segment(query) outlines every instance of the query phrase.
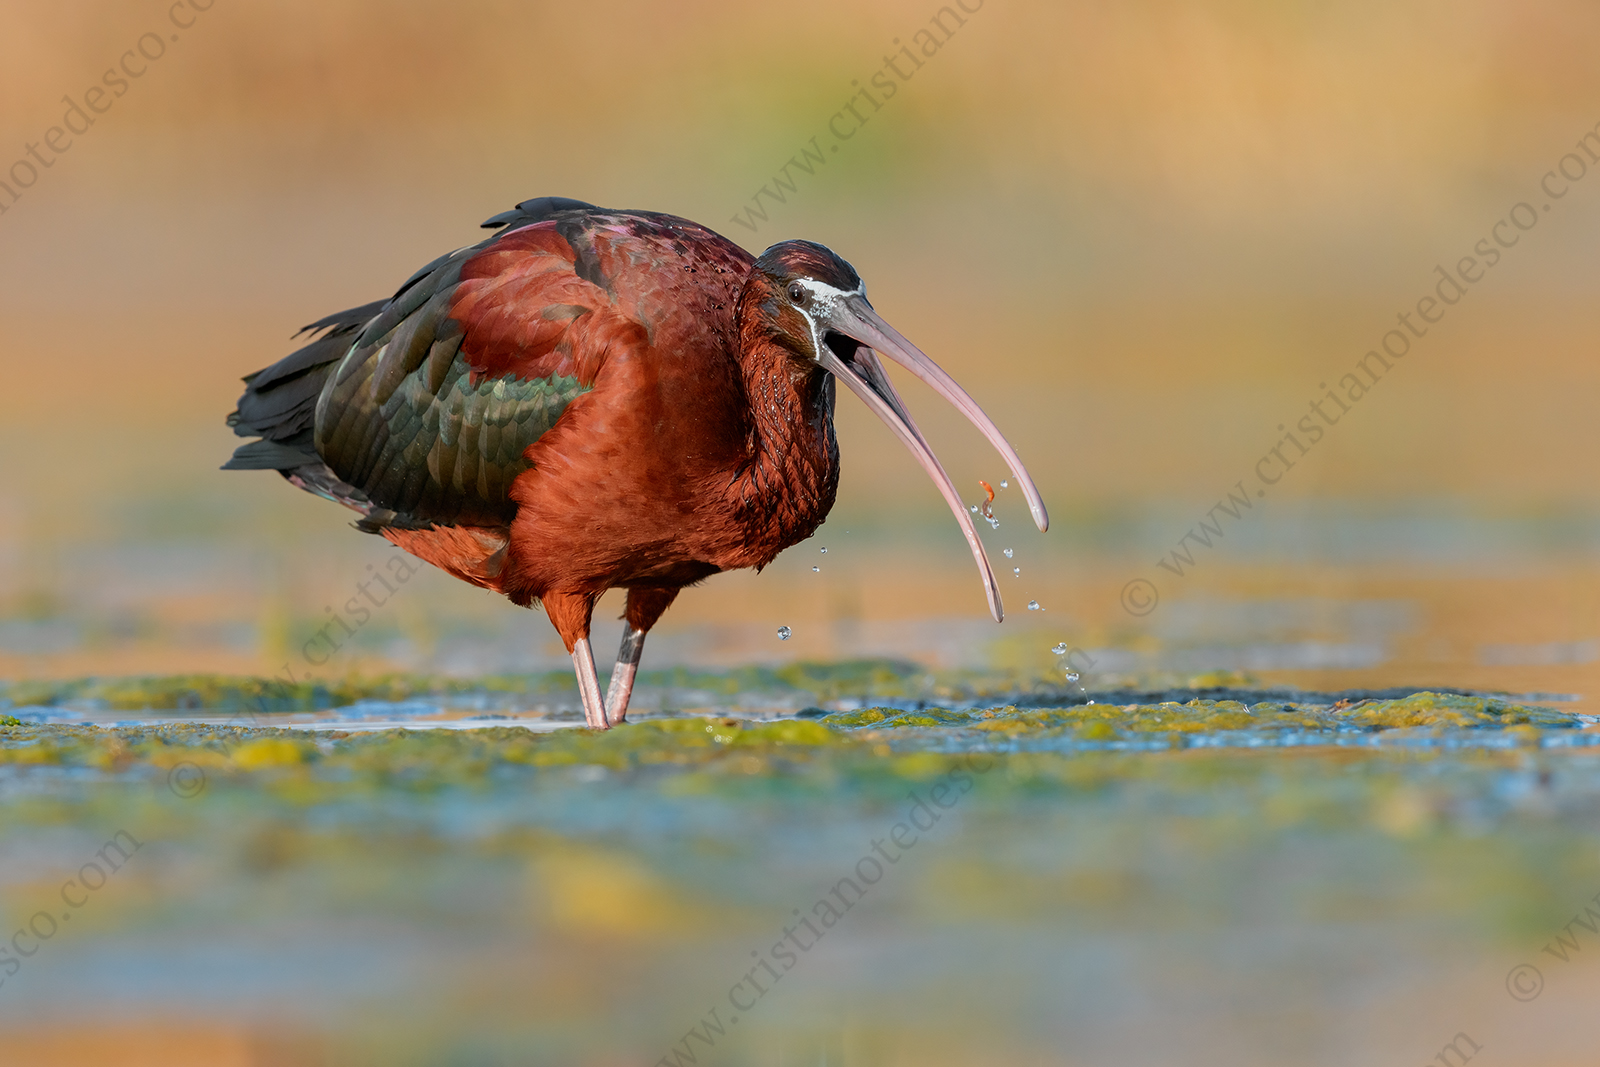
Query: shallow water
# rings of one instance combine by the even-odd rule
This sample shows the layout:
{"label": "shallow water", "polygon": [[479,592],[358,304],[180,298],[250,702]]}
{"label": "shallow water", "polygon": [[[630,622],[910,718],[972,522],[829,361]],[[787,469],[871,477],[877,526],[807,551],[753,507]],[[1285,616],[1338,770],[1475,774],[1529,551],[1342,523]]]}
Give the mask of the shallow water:
{"label": "shallow water", "polygon": [[[319,711],[194,708],[163,713],[106,706],[184,687],[220,706],[240,693],[230,679],[146,682],[137,694],[59,690],[0,730],[0,910],[28,955],[0,988],[0,1031],[25,1062],[63,1062],[80,1004],[95,1003],[94,1038],[129,1051],[149,1040],[177,1053],[253,1048],[254,1062],[499,1063],[1327,1063],[1427,1062],[1459,1033],[1526,1063],[1568,1063],[1594,1027],[1570,1014],[1592,997],[1600,942],[1570,921],[1600,889],[1600,727],[1561,707],[1453,694],[1155,693],[1166,702],[1114,703],[1106,692],[1053,699],[1045,684],[1002,705],[970,696],[937,702],[920,692],[874,703],[870,688],[955,684],[882,666],[814,670],[857,696],[786,693],[840,706],[740,716],[667,709],[600,736],[578,728],[538,688],[358,702]],[[1538,965],[1544,992],[1526,1003],[1507,992],[1512,967]],[[706,672],[682,693],[716,690]]]}

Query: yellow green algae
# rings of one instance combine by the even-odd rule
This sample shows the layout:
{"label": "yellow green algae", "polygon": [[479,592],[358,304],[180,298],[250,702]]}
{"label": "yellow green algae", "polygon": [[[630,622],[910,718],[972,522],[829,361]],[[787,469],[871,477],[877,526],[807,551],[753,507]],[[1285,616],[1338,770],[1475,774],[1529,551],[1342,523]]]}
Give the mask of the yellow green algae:
{"label": "yellow green algae", "polygon": [[[160,709],[276,712],[327,709],[367,700],[402,701],[425,697],[458,697],[463,695],[540,696],[566,692],[574,687],[570,670],[530,674],[478,676],[471,678],[400,674],[313,680],[287,675],[277,678],[204,674],[124,678],[17,681],[0,683],[0,706],[80,706],[129,711]],[[728,695],[753,692],[803,694],[825,701],[849,697],[886,699],[925,694],[957,699],[998,687],[1032,683],[1018,674],[969,671],[931,672],[915,664],[890,660],[861,660],[832,663],[799,662],[776,667],[756,666],[717,671],[682,668],[641,672],[638,684]]]}
{"label": "yellow green algae", "polygon": [[825,721],[839,728],[893,730],[920,727],[967,729],[1005,738],[1072,736],[1089,741],[1109,741],[1153,734],[1202,736],[1247,731],[1262,737],[1288,733],[1333,734],[1352,731],[1374,733],[1388,730],[1422,728],[1459,729],[1525,726],[1570,730],[1584,725],[1579,717],[1544,707],[1521,705],[1497,698],[1423,692],[1396,699],[1337,704],[1262,702],[1249,705],[1233,700],[1192,699],[1186,702],[1123,705],[1101,702],[1058,708],[1025,709],[1013,706],[965,710],[870,708],[830,715]]}
{"label": "yellow green algae", "polygon": [[[765,1062],[776,1034],[865,1028],[888,1049],[937,1038],[924,1062],[1024,1061],[1105,1013],[1179,983],[1168,1013],[1197,1026],[1246,1004],[1259,1015],[1303,1019],[1306,1003],[1364,1004],[1375,976],[1475,1005],[1470,976],[1534,957],[1600,884],[1600,749],[1577,716],[1498,699],[1426,692],[1347,704],[1217,700],[1031,707],[870,707],[809,718],[656,717],[603,733],[498,725],[468,730],[305,731],[236,724],[0,724],[0,934],[60,905],[61,891],[124,830],[140,847],[0,992],[0,1027],[82,1005],[83,989],[112,988],[145,1013],[250,1011],[265,996],[285,1020],[367,1020],[345,1036],[344,1062],[655,1062],[793,927],[848,880],[880,873],[829,932],[726,1038],[727,1062]],[[1251,960],[1229,972],[1228,998],[1205,999],[1219,960]],[[1285,1059],[1318,1062],[1291,1040]]]}
{"label": "yellow green algae", "polygon": [[605,734],[576,729],[535,733],[511,725],[463,731],[391,730],[370,734],[284,730],[241,725],[180,722],[106,728],[85,724],[32,725],[10,717],[0,723],[0,763],[103,767],[164,766],[187,759],[200,766],[242,770],[322,761],[368,760],[373,752],[418,753],[474,752],[477,760],[542,766],[589,764],[603,767],[719,764],[736,755],[739,760],[810,759],[817,751],[876,751],[880,743],[939,738],[989,752],[1009,741],[1040,739],[1105,741],[1169,734],[1175,742],[1246,734],[1265,741],[1277,734],[1309,735],[1312,742],[1353,733],[1375,735],[1390,731],[1477,731],[1536,741],[1542,730],[1590,735],[1579,716],[1495,698],[1421,692],[1397,699],[1331,705],[1199,699],[1155,704],[1085,704],[1056,708],[900,709],[876,706],[814,718],[761,721],[696,716],[648,719]]}
{"label": "yellow green algae", "polygon": [[[487,705],[514,705],[575,692],[571,671],[459,677],[401,674],[308,679],[287,672],[276,678],[206,674],[0,682],[0,709],[43,706],[118,711],[164,710],[272,713],[332,709],[364,701],[459,700],[474,698]],[[723,698],[758,695],[797,707],[848,700],[857,702],[894,701],[957,703],[998,699],[1063,700],[1086,698],[1082,688],[1016,670],[933,670],[901,660],[870,659],[820,663],[804,661],[778,666],[750,666],[724,670],[671,669],[640,672],[637,688],[701,695],[708,704]],[[1256,680],[1236,672],[1211,672],[1201,675],[1160,679],[1164,684],[1200,690],[1252,687]]]}

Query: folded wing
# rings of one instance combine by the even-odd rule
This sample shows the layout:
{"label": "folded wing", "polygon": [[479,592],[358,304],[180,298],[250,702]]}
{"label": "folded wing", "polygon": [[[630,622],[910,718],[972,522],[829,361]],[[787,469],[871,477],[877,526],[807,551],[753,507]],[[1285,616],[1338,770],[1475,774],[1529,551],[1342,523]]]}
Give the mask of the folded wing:
{"label": "folded wing", "polygon": [[363,512],[363,528],[421,529],[436,525],[505,526],[514,515],[510,484],[528,466],[524,451],[550,429],[573,400],[590,389],[607,355],[615,346],[645,344],[646,328],[616,306],[583,235],[607,214],[580,202],[544,197],[488,221],[504,229],[494,237],[436,260],[412,277],[392,298],[325,318],[308,328],[321,336],[279,363],[246,379],[247,389],[230,421],[239,435],[263,438],[239,447],[227,467],[277,469],[300,486]]}

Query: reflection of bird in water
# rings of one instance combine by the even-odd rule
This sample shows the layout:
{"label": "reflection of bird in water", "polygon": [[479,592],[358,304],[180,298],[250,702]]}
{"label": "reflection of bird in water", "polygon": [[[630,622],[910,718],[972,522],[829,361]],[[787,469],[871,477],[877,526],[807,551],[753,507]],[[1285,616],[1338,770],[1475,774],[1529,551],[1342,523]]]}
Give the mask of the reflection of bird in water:
{"label": "reflection of bird in water", "polygon": [[[835,381],[842,381],[885,421],[928,471],[957,517],[982,574],[993,616],[1003,617],[999,593],[984,551],[956,491],[907,412],[877,357],[897,361],[958,407],[1004,455],[1043,531],[1046,510],[1013,449],[957,383],[876,314],[854,269],[824,246],[801,241],[780,242],[755,259],[727,239],[687,220],[653,212],[605,210],[563,198],[540,198],[489,220],[495,236],[440,258],[417,273],[391,298],[324,318],[311,326],[315,341],[254,376],[229,421],[239,435],[261,438],[237,448],[228,469],[276,469],[294,484],[360,512],[359,526],[467,581],[502,593],[520,605],[541,601],[572,655],[588,724],[599,729],[623,720],[645,635],[682,588],[724,569],[762,566],[815,531],[833,504],[840,469],[832,421]],[[592,608],[601,593],[627,588],[624,637],[608,695],[602,698],[589,639]]]}

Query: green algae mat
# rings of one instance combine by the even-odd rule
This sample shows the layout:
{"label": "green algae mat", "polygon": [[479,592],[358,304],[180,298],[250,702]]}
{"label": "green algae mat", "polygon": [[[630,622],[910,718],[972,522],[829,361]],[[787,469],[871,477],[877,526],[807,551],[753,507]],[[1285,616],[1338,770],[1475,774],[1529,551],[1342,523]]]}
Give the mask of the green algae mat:
{"label": "green algae mat", "polygon": [[[0,1048],[33,1048],[37,1062],[71,1062],[41,1033],[97,1033],[113,1044],[154,1027],[203,1051],[230,1034],[260,1062],[427,1064],[1369,1063],[1582,1063],[1598,1037],[1591,1007],[1600,972],[1600,730],[1555,706],[1455,693],[1311,694],[1232,688],[1077,694],[1052,705],[1048,686],[1011,686],[1009,703],[986,703],[958,680],[901,677],[890,670],[817,691],[780,678],[695,676],[682,686],[709,693],[802,691],[809,702],[784,715],[653,713],[604,735],[559,726],[563,712],[537,713],[538,683],[506,684],[494,700],[409,680],[354,684],[349,692],[286,693],[232,679],[98,682],[11,694],[0,744]],[[421,693],[508,718],[364,730],[355,717],[276,727],[299,712],[414,705]],[[874,704],[872,686],[901,691]]]}

